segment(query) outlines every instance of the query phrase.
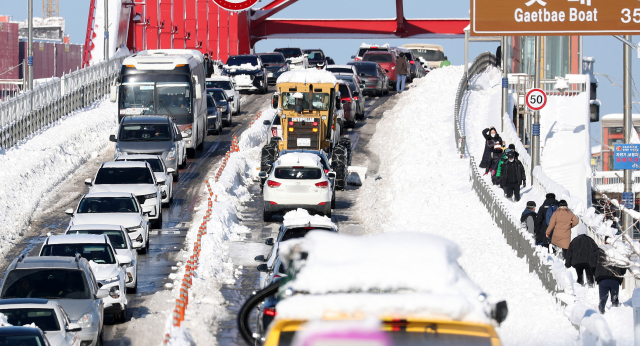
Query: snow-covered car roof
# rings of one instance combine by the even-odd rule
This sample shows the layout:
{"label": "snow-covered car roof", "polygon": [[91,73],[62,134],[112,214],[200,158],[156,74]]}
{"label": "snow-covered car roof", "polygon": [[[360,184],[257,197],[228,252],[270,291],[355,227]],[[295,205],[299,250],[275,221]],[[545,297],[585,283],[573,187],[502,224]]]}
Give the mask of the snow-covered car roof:
{"label": "snow-covered car roof", "polygon": [[112,161],[110,162],[105,162],[102,167],[105,168],[143,168],[147,167],[147,163],[146,162],[134,161]]}
{"label": "snow-covered car roof", "polygon": [[109,241],[106,235],[77,234],[66,234],[64,235],[51,235],[45,243],[46,244],[104,244]]}
{"label": "snow-covered car roof", "polygon": [[161,156],[157,155],[139,154],[124,154],[126,155],[121,155],[116,158],[116,161],[132,160],[143,159],[161,159]]}
{"label": "snow-covered car roof", "polygon": [[286,166],[320,166],[320,158],[318,155],[310,153],[288,153],[279,157],[276,165],[279,166],[281,165]]}
{"label": "snow-covered car roof", "polygon": [[390,49],[390,45],[388,43],[381,45],[372,44],[362,43],[360,47],[361,48],[369,48],[373,47],[386,48]]}
{"label": "snow-covered car roof", "polygon": [[292,83],[315,84],[336,84],[337,80],[336,79],[331,72],[325,70],[309,69],[304,70],[295,70],[286,72],[280,75],[277,80],[277,83]]}
{"label": "snow-covered car roof", "polygon": [[128,197],[135,198],[135,195],[129,192],[89,192],[83,197],[86,198],[109,197]]}
{"label": "snow-covered car roof", "polygon": [[[448,319],[488,322],[488,304],[482,291],[467,275],[457,262],[461,253],[457,244],[444,238],[422,233],[384,233],[367,237],[347,235],[330,232],[311,232],[303,238],[289,240],[280,244],[280,254],[287,267],[295,271],[294,279],[286,283],[282,289],[294,292],[294,296],[284,299],[278,306],[278,316],[284,318],[294,316],[305,319],[331,312],[361,312],[382,316],[393,315],[450,318]],[[304,252],[308,256],[298,256]]]}
{"label": "snow-covered car roof", "polygon": [[283,221],[283,226],[287,228],[298,227],[325,227],[335,229],[337,232],[338,227],[333,223],[329,217],[318,215],[310,215],[306,209],[299,208],[299,209],[287,212],[284,216]]}
{"label": "snow-covered car roof", "polygon": [[0,299],[0,310],[4,309],[27,308],[54,308],[58,305],[57,301],[53,300],[44,299],[38,298],[13,298],[9,299]]}
{"label": "snow-covered car roof", "polygon": [[120,225],[100,224],[82,224],[80,225],[73,225],[69,227],[68,231],[90,230],[122,230],[125,228]]}
{"label": "snow-covered car roof", "polygon": [[205,81],[229,81],[232,79],[228,76],[213,76],[205,79],[207,80]]}

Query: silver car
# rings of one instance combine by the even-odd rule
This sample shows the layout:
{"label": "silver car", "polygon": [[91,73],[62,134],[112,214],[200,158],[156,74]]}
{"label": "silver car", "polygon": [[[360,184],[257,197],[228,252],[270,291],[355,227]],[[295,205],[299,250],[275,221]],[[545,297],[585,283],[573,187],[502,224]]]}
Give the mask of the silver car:
{"label": "silver car", "polygon": [[31,298],[18,298],[16,299],[4,299],[0,300],[0,313],[5,315],[9,324],[19,326],[34,324],[43,332],[47,340],[51,346],[80,346],[80,338],[77,333],[83,329],[76,323],[72,323],[66,313],[57,301],[45,299]]}
{"label": "silver car", "polygon": [[108,290],[100,288],[90,267],[89,262],[78,254],[74,257],[27,257],[21,255],[9,265],[0,293],[0,299],[21,298],[40,298],[58,302],[68,315],[71,323],[77,323],[82,329],[77,333],[83,346],[88,345],[93,346],[101,343],[104,318],[104,304],[103,299],[108,296]]}

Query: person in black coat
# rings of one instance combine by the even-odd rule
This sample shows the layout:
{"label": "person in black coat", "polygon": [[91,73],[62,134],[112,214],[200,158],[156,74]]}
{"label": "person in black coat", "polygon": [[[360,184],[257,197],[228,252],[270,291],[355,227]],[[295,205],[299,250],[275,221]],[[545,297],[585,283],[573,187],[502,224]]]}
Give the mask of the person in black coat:
{"label": "person in black coat", "polygon": [[569,269],[572,265],[577,273],[577,283],[584,286],[584,281],[583,272],[586,273],[587,282],[590,287],[594,287],[594,282],[593,269],[589,263],[590,258],[594,252],[598,251],[598,247],[593,239],[584,233],[581,233],[572,240],[571,241],[568,249],[565,255],[565,267]]}
{"label": "person in black coat", "polygon": [[500,184],[504,191],[507,198],[511,198],[513,197],[515,202],[520,201],[520,186],[526,186],[526,174],[523,166],[520,161],[515,159],[514,151],[510,151],[507,155],[508,159],[502,166],[501,171]]}
{"label": "person in black coat", "polygon": [[[497,130],[493,127],[483,129],[482,133],[485,140],[485,145],[483,154],[482,159],[479,166],[481,168],[485,168],[485,174],[487,174],[491,168],[495,163],[499,161],[502,151],[501,147],[502,141],[501,137],[498,135]],[[496,141],[500,146],[500,150],[496,152]]]}
{"label": "person in black coat", "polygon": [[209,58],[208,54],[205,53],[204,56],[205,77],[206,78],[210,78],[214,71],[213,63]]}
{"label": "person in black coat", "polygon": [[556,199],[556,195],[552,193],[548,193],[545,200],[542,205],[539,209],[537,215],[535,223],[535,229],[536,245],[544,246],[548,248],[549,243],[545,233],[548,226],[546,220],[546,216],[547,210],[550,206],[555,205],[557,210],[559,203]]}
{"label": "person in black coat", "polygon": [[531,233],[531,234],[535,234],[535,222],[537,215],[535,211],[536,205],[535,201],[528,201],[526,207],[521,216],[521,222],[525,224],[527,231]]}
{"label": "person in black coat", "polygon": [[[604,250],[609,245],[604,245],[591,255],[590,264],[595,268],[594,275],[599,287],[599,293],[600,299],[598,308],[601,314],[605,314],[605,308],[608,297],[610,294],[612,306],[616,307],[620,305],[619,300],[619,288],[627,269],[611,266],[607,266],[606,255]],[[608,237],[605,237],[605,244],[607,244]]]}

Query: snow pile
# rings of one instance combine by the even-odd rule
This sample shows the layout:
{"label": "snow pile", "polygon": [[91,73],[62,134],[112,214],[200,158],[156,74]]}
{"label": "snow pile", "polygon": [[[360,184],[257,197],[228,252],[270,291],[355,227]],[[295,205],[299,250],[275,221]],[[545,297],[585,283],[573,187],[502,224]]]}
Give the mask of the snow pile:
{"label": "snow pile", "polygon": [[[517,256],[474,193],[469,178],[469,160],[459,158],[454,137],[454,109],[456,92],[464,67],[454,66],[446,69],[436,69],[423,78],[415,81],[415,86],[401,95],[394,109],[386,112],[378,124],[377,130],[366,149],[380,157],[380,168],[377,174],[366,177],[357,202],[358,214],[368,233],[393,232],[423,232],[443,237],[457,243],[462,253],[458,261],[468,276],[488,294],[490,300],[507,300],[509,315],[504,323],[496,329],[504,345],[573,345],[577,332],[559,308],[554,297],[545,290],[537,276],[529,271],[528,263]],[[466,131],[469,147],[481,155],[484,142],[477,146],[471,145],[469,128],[475,121],[479,121],[480,130],[493,125],[499,128],[500,96],[499,80],[491,78],[466,101],[469,114],[463,125]],[[487,114],[497,114],[497,119],[486,119]]]}
{"label": "snow pile", "polygon": [[[284,288],[319,296],[295,295],[293,301],[285,300],[278,305],[278,317],[307,319],[320,318],[328,312],[362,313],[377,316],[418,316],[430,318],[444,318],[489,323],[489,319],[486,314],[488,307],[481,298],[482,290],[470,280],[457,261],[460,255],[460,248],[451,241],[432,235],[417,233],[390,233],[367,237],[344,235],[328,232],[312,232],[296,241],[288,241],[280,244],[280,251],[283,261],[288,262],[294,251],[306,251],[309,257],[301,263],[293,262],[293,267],[301,266],[294,280],[287,283]],[[348,294],[348,292],[380,292],[390,293],[364,294]]]}
{"label": "snow pile", "polygon": [[[259,166],[261,147],[267,142],[269,127],[253,125],[241,134],[238,144],[240,151],[231,154],[217,182],[215,182],[216,169],[209,172],[208,177],[213,197],[211,217],[207,224],[207,233],[202,237],[199,263],[189,290],[189,304],[186,311],[185,318],[180,327],[173,327],[173,316],[168,313],[165,328],[170,335],[169,345],[189,345],[196,344],[209,345],[216,344],[215,337],[209,330],[216,323],[216,319],[225,313],[224,299],[220,291],[222,284],[231,284],[235,282],[233,264],[229,256],[229,241],[240,239],[238,234],[248,232],[247,227],[242,225],[237,217],[242,203],[250,199],[251,195],[247,188],[251,183],[251,170]],[[193,251],[193,244],[197,238],[199,222],[194,222],[187,236],[186,243],[190,245],[178,257],[183,256],[183,262],[187,262]],[[203,187],[201,201],[194,209],[193,220],[202,220],[207,210],[209,193],[205,185]],[[174,282],[172,295],[178,298],[181,281],[185,272],[183,265],[174,277],[179,279]],[[270,108],[262,111],[261,117],[256,120],[254,124],[261,124],[265,120],[272,119],[275,111]]]}
{"label": "snow pile", "polygon": [[329,227],[333,229],[337,230],[338,228],[331,220],[330,218],[325,216],[316,214],[310,215],[306,209],[299,208],[296,210],[290,211],[285,214],[283,220],[283,225],[288,228],[298,226],[314,226],[318,227],[320,226]]}
{"label": "snow pile", "polygon": [[0,166],[5,168],[0,171],[0,243],[0,256],[4,256],[7,250],[21,239],[21,232],[28,224],[41,199],[67,178],[80,166],[106,148],[109,143],[109,134],[116,124],[117,106],[106,99],[97,101],[89,107],[66,116],[52,125],[42,129],[26,140],[7,150],[0,150]]}
{"label": "snow pile", "polygon": [[320,83],[325,84],[336,84],[337,80],[333,74],[325,70],[309,69],[304,70],[299,70],[289,71],[282,74],[277,78],[277,83],[293,83],[312,84],[316,84]]}
{"label": "snow pile", "polygon": [[252,65],[251,63],[243,63],[245,64],[235,65],[225,65],[222,67],[226,70],[230,70],[231,72],[235,72],[235,70],[241,70],[254,71],[260,69],[260,66],[256,65]]}

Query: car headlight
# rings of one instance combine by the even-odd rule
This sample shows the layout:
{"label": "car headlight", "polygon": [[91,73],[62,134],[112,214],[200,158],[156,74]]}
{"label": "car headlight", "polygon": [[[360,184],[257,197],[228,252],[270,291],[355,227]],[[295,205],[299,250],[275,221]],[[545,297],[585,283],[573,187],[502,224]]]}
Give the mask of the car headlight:
{"label": "car headlight", "polygon": [[261,72],[256,73],[256,76],[263,76],[263,71],[259,71]]}
{"label": "car headlight", "polygon": [[129,233],[136,232],[140,231],[141,232],[143,231],[143,227],[141,223],[140,225],[127,228],[126,229],[127,232]]}
{"label": "car headlight", "polygon": [[93,325],[94,321],[93,315],[91,313],[87,313],[78,319],[77,323],[83,328],[89,328]]}
{"label": "car headlight", "polygon": [[287,66],[285,66],[281,67],[278,71],[279,72],[285,72],[289,69],[288,68]]}
{"label": "car headlight", "polygon": [[171,149],[167,155],[165,160],[168,161],[170,161],[175,160],[176,156],[176,150],[175,146],[171,148]]}
{"label": "car headlight", "polygon": [[192,126],[187,127],[184,131],[181,132],[181,133],[183,137],[191,137],[192,133]]}
{"label": "car headlight", "polygon": [[[120,296],[120,291],[118,286],[114,286],[112,287],[111,287],[109,292],[109,296],[114,299],[118,299]],[[117,277],[116,278],[117,280]]]}
{"label": "car headlight", "polygon": [[145,200],[149,199],[153,199],[157,198],[157,193],[151,193],[153,194],[149,194],[142,196],[146,199]]}
{"label": "car headlight", "polygon": [[118,146],[117,148],[116,146],[115,151],[114,157],[115,155],[116,159],[117,157],[123,155],[123,153]]}
{"label": "car headlight", "polygon": [[103,284],[107,284],[117,281],[119,277],[118,276],[114,276],[114,277],[101,280],[100,280]]}

